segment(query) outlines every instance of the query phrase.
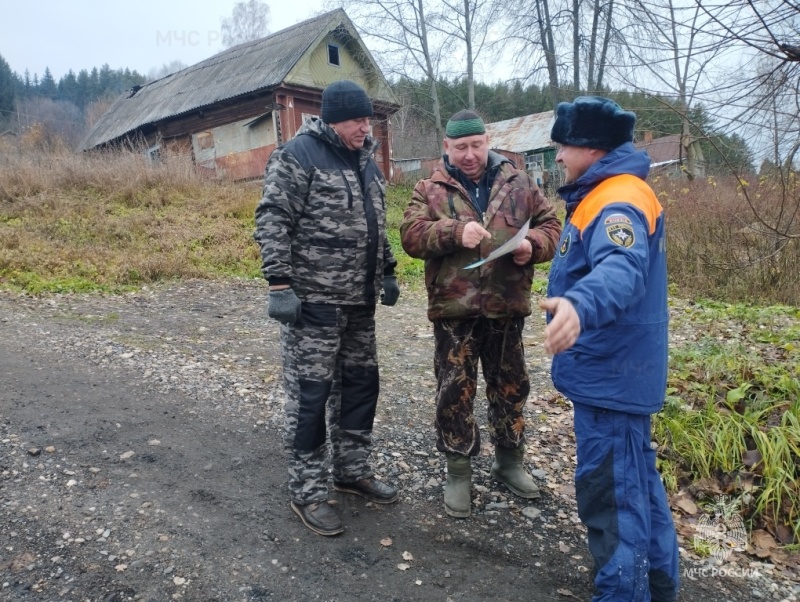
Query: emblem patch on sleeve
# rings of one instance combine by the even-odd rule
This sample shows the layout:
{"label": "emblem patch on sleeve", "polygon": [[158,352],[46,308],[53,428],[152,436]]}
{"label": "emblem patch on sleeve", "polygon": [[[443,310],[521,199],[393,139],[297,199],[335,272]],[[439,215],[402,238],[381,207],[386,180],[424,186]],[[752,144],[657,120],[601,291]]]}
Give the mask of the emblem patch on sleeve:
{"label": "emblem patch on sleeve", "polygon": [[604,223],[608,237],[614,244],[628,248],[634,244],[635,240],[635,236],[631,220],[626,216],[622,214],[612,214],[605,219]]}
{"label": "emblem patch on sleeve", "polygon": [[559,250],[559,255],[563,257],[568,251],[570,247],[571,241],[571,233],[569,233],[563,237]]}

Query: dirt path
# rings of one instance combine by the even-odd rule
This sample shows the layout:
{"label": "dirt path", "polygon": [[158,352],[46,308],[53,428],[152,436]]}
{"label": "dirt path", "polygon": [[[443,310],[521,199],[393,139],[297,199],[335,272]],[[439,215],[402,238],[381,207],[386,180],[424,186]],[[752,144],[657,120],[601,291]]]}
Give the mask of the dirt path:
{"label": "dirt path", "polygon": [[[590,600],[590,561],[575,511],[572,486],[573,456],[570,408],[551,391],[545,358],[537,344],[542,318],[533,316],[527,327],[529,364],[534,393],[529,404],[530,463],[545,495],[532,505],[508,493],[489,477],[490,448],[475,461],[475,515],[461,522],[445,517],[441,501],[444,463],[433,447],[432,416],[431,333],[421,297],[406,292],[396,308],[378,308],[379,350],[383,374],[374,465],[383,478],[402,486],[400,503],[382,508],[337,493],[347,531],[337,539],[315,536],[294,517],[288,505],[280,438],[282,393],[276,327],[264,317],[264,286],[259,282],[189,282],[118,297],[64,296],[36,299],[0,293],[0,600],[127,601],[298,601],[439,600],[443,602]],[[682,599],[745,601],[759,596],[782,600],[783,588],[762,577],[752,580],[705,578],[685,581]]]}

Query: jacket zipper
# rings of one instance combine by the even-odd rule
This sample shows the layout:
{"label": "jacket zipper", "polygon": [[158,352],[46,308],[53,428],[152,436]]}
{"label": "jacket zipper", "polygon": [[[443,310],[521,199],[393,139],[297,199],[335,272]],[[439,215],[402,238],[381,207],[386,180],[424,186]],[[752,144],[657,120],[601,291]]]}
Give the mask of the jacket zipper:
{"label": "jacket zipper", "polygon": [[352,210],[353,208],[354,201],[352,189],[350,185],[349,181],[344,172],[344,170],[340,170],[340,173],[344,181],[347,188],[348,198],[348,209]]}

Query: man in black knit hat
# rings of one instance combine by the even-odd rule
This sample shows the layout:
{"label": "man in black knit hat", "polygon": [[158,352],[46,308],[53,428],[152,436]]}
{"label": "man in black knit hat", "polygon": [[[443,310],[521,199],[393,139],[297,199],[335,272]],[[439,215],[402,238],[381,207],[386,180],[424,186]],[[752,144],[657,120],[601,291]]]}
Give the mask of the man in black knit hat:
{"label": "man in black knit hat", "polygon": [[[477,389],[478,363],[482,368],[487,387],[489,436],[496,452],[490,474],[520,498],[539,498],[539,489],[524,466],[524,420],[522,411],[530,390],[522,337],[525,316],[531,313],[530,296],[535,264],[551,260],[562,228],[554,210],[527,172],[515,168],[507,158],[490,151],[484,122],[474,111],[466,110],[454,114],[447,124],[444,145],[446,153],[430,178],[422,179],[415,188],[401,227],[402,246],[410,256],[424,259],[429,319],[433,322],[435,339],[434,368],[437,381],[436,404],[436,449],[446,454],[448,471],[444,497],[445,513],[461,519],[470,515],[472,458],[481,452],[480,431],[472,409]],[[473,267],[478,262],[529,226],[513,252]]]}
{"label": "man in black knit hat", "polygon": [[369,133],[373,106],[364,89],[349,80],[333,82],[322,93],[321,117],[307,121],[294,139],[275,150],[267,162],[262,198],[257,207],[255,238],[261,250],[263,276],[269,281],[268,315],[280,322],[285,396],[284,440],[289,459],[289,490],[292,509],[309,529],[326,537],[343,532],[342,522],[334,506],[328,503],[328,478],[332,469],[334,488],[382,505],[396,502],[398,491],[376,478],[368,462],[372,447],[372,431],[379,390],[379,379],[375,335],[375,309],[378,298],[385,305],[395,305],[400,293],[394,274],[396,264],[385,231],[385,180],[372,158],[376,145]]}

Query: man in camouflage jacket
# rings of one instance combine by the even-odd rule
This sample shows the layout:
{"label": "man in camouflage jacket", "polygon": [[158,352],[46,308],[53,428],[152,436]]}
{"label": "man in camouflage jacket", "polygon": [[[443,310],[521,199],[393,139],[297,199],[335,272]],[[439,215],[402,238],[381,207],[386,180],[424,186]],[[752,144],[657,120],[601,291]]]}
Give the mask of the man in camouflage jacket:
{"label": "man in camouflage jacket", "polygon": [[[435,341],[434,369],[437,380],[436,409],[436,446],[447,455],[448,474],[445,495],[445,512],[453,517],[466,517],[470,515],[471,457],[480,454],[479,428],[473,413],[479,360],[487,386],[489,435],[496,451],[491,474],[516,494],[529,499],[539,497],[539,490],[523,466],[524,444],[524,421],[522,411],[530,390],[522,339],[523,319],[531,313],[530,296],[535,264],[552,259],[562,229],[554,210],[526,172],[516,169],[510,161],[490,151],[483,121],[474,111],[460,111],[448,121],[444,144],[446,153],[431,177],[417,183],[400,229],[403,247],[410,256],[424,259],[429,319],[433,321]],[[527,223],[531,228],[518,247],[511,253],[474,268],[465,269],[511,239]]]}
{"label": "man in camouflage jacket", "polygon": [[280,321],[286,403],[284,437],[289,459],[289,488],[292,508],[308,528],[322,535],[336,535],[344,530],[335,508],[327,503],[329,465],[332,469],[335,489],[359,495],[375,503],[393,503],[399,495],[396,489],[377,480],[368,462],[372,447],[372,430],[379,390],[379,379],[375,335],[375,310],[377,297],[387,306],[396,303],[400,293],[394,274],[395,262],[385,232],[385,180],[372,158],[376,145],[369,133],[373,106],[363,88],[345,79],[327,86],[322,95],[321,119],[308,120],[294,139],[274,151],[267,163],[262,198],[256,209],[255,240],[260,244],[263,276],[269,281],[269,316]]}

